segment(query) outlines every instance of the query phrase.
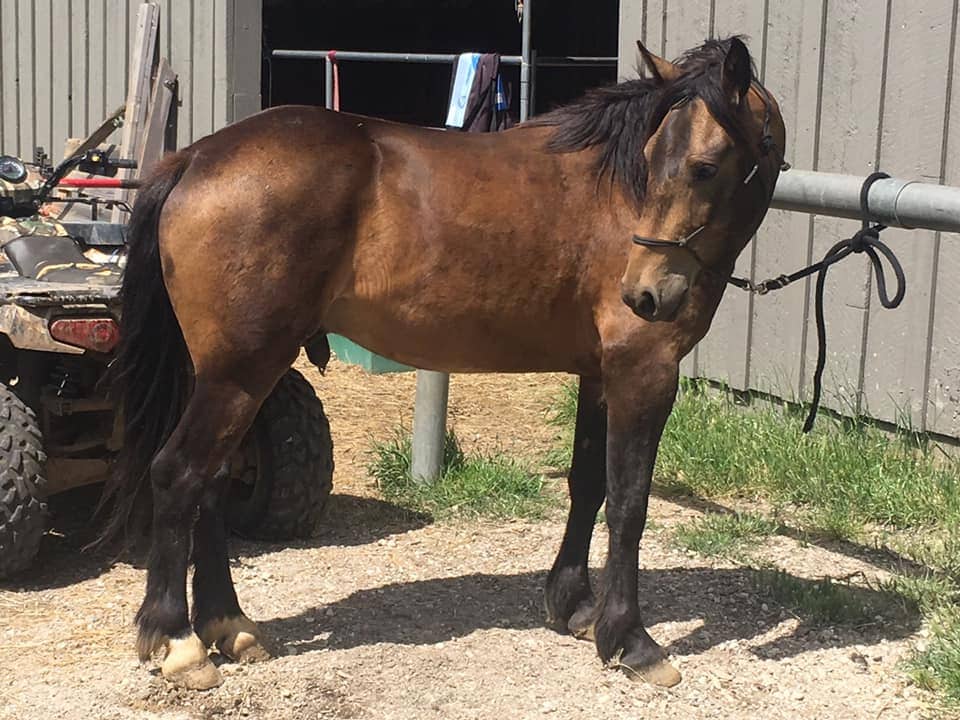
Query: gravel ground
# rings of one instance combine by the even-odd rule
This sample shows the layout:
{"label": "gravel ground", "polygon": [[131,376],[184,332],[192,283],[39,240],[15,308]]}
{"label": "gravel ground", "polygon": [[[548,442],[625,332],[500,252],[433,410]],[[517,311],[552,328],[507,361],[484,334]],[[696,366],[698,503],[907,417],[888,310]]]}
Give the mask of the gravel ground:
{"label": "gravel ground", "polygon": [[[288,546],[236,542],[232,569],[242,604],[273,641],[276,659],[256,665],[223,664],[224,686],[201,694],[169,688],[153,666],[139,666],[133,650],[132,618],[143,592],[143,569],[77,550],[89,532],[81,521],[92,493],[79,491],[57,499],[55,523],[33,573],[0,586],[0,719],[225,718],[592,718],[921,718],[925,697],[905,682],[897,666],[919,639],[915,627],[881,622],[865,628],[833,628],[802,619],[759,595],[746,568],[694,557],[671,543],[671,525],[698,515],[704,507],[654,497],[651,506],[652,525],[642,544],[641,604],[652,634],[668,649],[685,680],[670,691],[652,687],[602,667],[591,645],[543,628],[542,586],[562,534],[562,515],[538,523],[467,521],[432,524],[379,500],[363,468],[371,438],[388,438],[400,422],[410,426],[413,376],[371,376],[334,362],[325,377],[300,364],[328,408],[337,454],[335,488],[323,528],[313,540]],[[544,409],[562,376],[455,376],[451,391],[451,417],[466,447],[501,450],[536,460],[549,446],[555,431],[543,422]],[[778,535],[757,551],[798,577],[883,577],[883,561],[862,547],[805,545]],[[606,536],[598,525],[591,566],[600,567]]]}

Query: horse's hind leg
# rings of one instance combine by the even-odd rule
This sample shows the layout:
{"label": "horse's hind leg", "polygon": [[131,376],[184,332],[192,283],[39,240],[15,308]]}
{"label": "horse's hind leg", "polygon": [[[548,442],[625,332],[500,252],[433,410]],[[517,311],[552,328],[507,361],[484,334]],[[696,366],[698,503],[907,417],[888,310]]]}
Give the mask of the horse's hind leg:
{"label": "horse's hind leg", "polygon": [[571,504],[564,536],[560,549],[546,582],[545,597],[549,625],[559,631],[569,630],[579,637],[590,637],[592,633],[592,616],[594,600],[589,581],[587,564],[591,539],[597,513],[604,500],[606,475],[606,408],[602,401],[601,382],[597,379],[583,377],[580,381],[572,462],[568,483]]}
{"label": "horse's hind leg", "polygon": [[[194,391],[176,428],[151,465],[150,475],[153,491],[153,541],[149,557],[146,595],[137,616],[139,655],[143,661],[163,646],[167,650],[161,668],[166,678],[191,689],[205,689],[221,683],[220,674],[208,658],[206,647],[192,629],[187,612],[186,577],[189,562],[191,532],[204,494],[210,491],[216,472],[237,446],[251,423],[272,382],[251,395],[251,382],[244,384],[228,380],[214,380],[198,373]],[[249,377],[259,377],[249,367]]]}
{"label": "horse's hind leg", "polygon": [[236,661],[249,662],[268,658],[269,654],[264,647],[257,627],[241,610],[230,572],[224,513],[229,481],[225,468],[217,476],[212,488],[201,499],[199,515],[194,529],[193,557],[195,569],[193,580],[193,607],[192,620],[194,630],[206,647],[215,645],[220,653]]}

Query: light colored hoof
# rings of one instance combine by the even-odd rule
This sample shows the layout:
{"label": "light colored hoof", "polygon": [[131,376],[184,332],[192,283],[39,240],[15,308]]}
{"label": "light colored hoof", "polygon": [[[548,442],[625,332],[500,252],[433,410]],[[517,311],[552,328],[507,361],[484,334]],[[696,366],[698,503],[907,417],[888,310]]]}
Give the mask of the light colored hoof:
{"label": "light colored hoof", "polygon": [[271,657],[270,653],[263,645],[260,632],[256,624],[244,615],[210,622],[202,631],[202,640],[206,646],[216,645],[219,652],[234,661],[248,663],[266,660]]}
{"label": "light colored hoof", "polygon": [[588,641],[595,642],[595,616],[593,603],[583,603],[570,619],[568,623],[568,629],[575,638]]}
{"label": "light colored hoof", "polygon": [[660,687],[673,687],[680,683],[682,679],[681,673],[666,660],[661,660],[651,665],[643,667],[637,668],[632,667],[621,662],[619,665],[632,679],[641,680]]}
{"label": "light colored hoof", "polygon": [[191,690],[207,690],[222,684],[223,678],[208,656],[206,647],[195,633],[184,638],[168,640],[167,653],[161,666],[161,670],[164,678],[176,685]]}
{"label": "light colored hoof", "polygon": [[217,646],[221,653],[235,661],[247,663],[263,661],[270,659],[271,655],[261,643],[257,635],[241,631],[229,637]]}
{"label": "light colored hoof", "polygon": [[595,642],[595,624],[591,624],[581,628],[575,628],[571,627],[570,630],[572,634],[576,639]]}

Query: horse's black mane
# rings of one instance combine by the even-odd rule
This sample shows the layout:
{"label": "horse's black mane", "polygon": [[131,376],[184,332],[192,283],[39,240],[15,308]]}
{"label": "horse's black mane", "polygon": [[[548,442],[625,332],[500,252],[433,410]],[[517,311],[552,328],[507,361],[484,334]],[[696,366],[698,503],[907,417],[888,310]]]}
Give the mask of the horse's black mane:
{"label": "horse's black mane", "polygon": [[676,63],[686,71],[675,81],[660,85],[652,78],[642,78],[590,90],[578,101],[551,111],[530,121],[529,125],[552,126],[556,129],[546,146],[553,152],[570,152],[600,145],[597,170],[600,177],[607,176],[622,183],[629,197],[639,206],[644,197],[647,169],[643,151],[645,144],[672,106],[695,97],[701,98],[720,125],[736,139],[743,139],[746,133],[738,121],[735,107],[724,90],[721,78],[721,70],[732,41],[741,37],[736,36],[724,39],[709,39],[701,46],[685,53]]}

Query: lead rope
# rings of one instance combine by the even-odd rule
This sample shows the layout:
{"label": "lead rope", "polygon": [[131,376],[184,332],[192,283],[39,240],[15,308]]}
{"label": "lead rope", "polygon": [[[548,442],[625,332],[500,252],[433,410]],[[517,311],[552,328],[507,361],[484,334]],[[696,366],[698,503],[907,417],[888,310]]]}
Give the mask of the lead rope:
{"label": "lead rope", "polygon": [[[781,289],[795,281],[817,272],[817,277],[815,289],[815,318],[818,342],[818,355],[813,380],[813,396],[810,409],[803,427],[803,432],[808,433],[812,428],[818,412],[822,389],[822,377],[826,360],[826,330],[823,306],[826,275],[829,268],[852,253],[866,253],[875,273],[878,298],[885,309],[894,309],[901,304],[907,288],[903,268],[891,249],[879,239],[879,234],[887,227],[881,223],[872,224],[865,218],[860,230],[849,238],[837,242],[819,262],[790,274],[756,283],[745,278],[730,277],[728,282],[737,287],[758,295]],[[868,194],[873,182],[890,177],[886,173],[874,172],[864,180],[860,193],[860,207],[864,217],[869,218]],[[897,290],[892,300],[888,295],[884,268],[879,255],[883,255],[887,260],[897,280]]]}

